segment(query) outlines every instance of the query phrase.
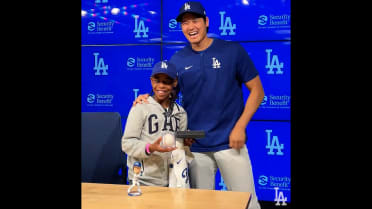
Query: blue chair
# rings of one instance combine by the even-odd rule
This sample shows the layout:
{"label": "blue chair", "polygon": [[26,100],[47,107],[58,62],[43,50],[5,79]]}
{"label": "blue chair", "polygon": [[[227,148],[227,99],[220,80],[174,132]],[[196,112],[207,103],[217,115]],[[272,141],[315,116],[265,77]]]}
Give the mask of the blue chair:
{"label": "blue chair", "polygon": [[126,163],[126,158],[125,154],[121,149],[121,138],[123,133],[120,114],[116,112],[81,112],[81,150],[82,148],[81,157],[81,168],[81,182],[100,183],[121,184],[125,184],[127,176]]}

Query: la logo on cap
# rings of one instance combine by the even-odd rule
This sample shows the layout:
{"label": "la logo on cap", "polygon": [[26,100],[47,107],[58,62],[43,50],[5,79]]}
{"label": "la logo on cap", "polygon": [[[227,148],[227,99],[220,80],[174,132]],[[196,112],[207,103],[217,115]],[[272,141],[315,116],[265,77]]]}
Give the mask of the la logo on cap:
{"label": "la logo on cap", "polygon": [[163,68],[167,69],[167,64],[164,62],[161,63],[161,68]]}
{"label": "la logo on cap", "polygon": [[188,10],[191,9],[190,5],[187,3],[185,3],[184,8],[184,10]]}

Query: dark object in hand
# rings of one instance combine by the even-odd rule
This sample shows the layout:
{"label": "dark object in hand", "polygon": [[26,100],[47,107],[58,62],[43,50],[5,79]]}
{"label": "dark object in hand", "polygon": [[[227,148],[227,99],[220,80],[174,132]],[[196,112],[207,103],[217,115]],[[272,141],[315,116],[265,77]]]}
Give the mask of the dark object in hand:
{"label": "dark object in hand", "polygon": [[205,131],[201,130],[197,130],[191,131],[192,130],[188,130],[186,131],[176,131],[175,134],[177,138],[188,138],[197,139],[204,138],[205,136]]}

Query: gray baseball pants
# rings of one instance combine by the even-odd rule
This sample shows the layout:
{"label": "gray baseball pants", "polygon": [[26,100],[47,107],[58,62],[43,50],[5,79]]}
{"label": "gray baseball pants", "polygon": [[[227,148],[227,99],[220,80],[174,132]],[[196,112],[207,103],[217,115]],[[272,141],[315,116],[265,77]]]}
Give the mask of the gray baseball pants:
{"label": "gray baseball pants", "polygon": [[189,166],[191,188],[206,189],[215,190],[215,175],[218,167],[228,191],[232,191],[251,192],[251,200],[248,209],[261,209],[255,191],[253,175],[251,163],[246,145],[239,150],[235,149],[228,149],[215,152],[192,152],[195,157]]}

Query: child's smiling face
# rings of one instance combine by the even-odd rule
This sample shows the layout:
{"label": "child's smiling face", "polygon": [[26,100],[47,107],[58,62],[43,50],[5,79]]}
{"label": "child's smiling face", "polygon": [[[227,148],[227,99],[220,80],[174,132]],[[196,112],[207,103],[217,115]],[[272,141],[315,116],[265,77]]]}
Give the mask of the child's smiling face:
{"label": "child's smiling face", "polygon": [[170,94],[171,94],[172,89],[177,85],[177,81],[172,79],[172,78],[165,74],[161,73],[160,73],[151,77],[151,82],[156,101],[161,102],[168,99]]}

